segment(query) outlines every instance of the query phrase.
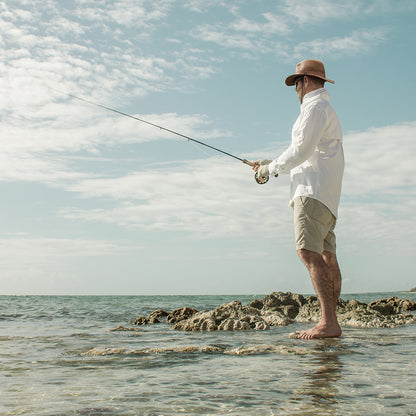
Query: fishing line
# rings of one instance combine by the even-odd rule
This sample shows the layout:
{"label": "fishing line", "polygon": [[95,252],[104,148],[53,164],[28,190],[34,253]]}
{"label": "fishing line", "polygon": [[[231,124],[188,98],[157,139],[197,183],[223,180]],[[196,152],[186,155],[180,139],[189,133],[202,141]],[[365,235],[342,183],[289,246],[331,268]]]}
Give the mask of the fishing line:
{"label": "fishing line", "polygon": [[[143,119],[118,110],[89,100],[66,92],[51,88],[53,90],[72,98],[86,103],[95,106],[138,121],[154,127],[159,129],[181,137],[189,141],[206,147],[221,153],[225,155],[240,161],[250,166],[255,166],[255,163],[249,161],[241,158],[203,142],[167,128],[148,121]],[[255,177],[256,183],[263,184],[267,182],[269,178],[268,176],[258,177],[256,173]]]}

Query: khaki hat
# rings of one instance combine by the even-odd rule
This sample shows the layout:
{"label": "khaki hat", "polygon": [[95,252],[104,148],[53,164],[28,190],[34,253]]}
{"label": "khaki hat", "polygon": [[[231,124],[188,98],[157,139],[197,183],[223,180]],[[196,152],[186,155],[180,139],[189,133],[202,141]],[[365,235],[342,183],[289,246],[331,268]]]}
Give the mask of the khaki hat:
{"label": "khaki hat", "polygon": [[287,86],[291,86],[295,85],[295,79],[300,76],[305,75],[313,76],[324,80],[333,84],[335,83],[334,81],[326,78],[324,65],[321,61],[315,60],[305,60],[297,64],[296,69],[296,73],[287,77],[285,81]]}

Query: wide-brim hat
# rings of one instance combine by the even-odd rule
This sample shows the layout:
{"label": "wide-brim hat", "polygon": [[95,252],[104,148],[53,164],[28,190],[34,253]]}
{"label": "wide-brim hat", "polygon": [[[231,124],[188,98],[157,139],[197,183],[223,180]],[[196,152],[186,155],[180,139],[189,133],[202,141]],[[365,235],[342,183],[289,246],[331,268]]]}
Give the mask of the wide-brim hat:
{"label": "wide-brim hat", "polygon": [[285,81],[287,86],[291,86],[295,85],[295,79],[300,76],[304,76],[306,75],[316,77],[333,84],[335,83],[334,81],[326,78],[325,70],[324,65],[321,61],[315,60],[304,60],[296,65],[296,73],[287,77]]}

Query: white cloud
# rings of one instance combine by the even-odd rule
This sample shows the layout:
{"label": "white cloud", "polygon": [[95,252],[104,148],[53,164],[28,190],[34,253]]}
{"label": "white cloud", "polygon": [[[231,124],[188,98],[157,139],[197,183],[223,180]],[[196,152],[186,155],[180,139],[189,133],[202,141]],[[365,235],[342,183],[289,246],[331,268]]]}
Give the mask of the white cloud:
{"label": "white cloud", "polygon": [[0,179],[3,181],[8,181],[12,182],[17,181],[34,182],[57,185],[62,182],[71,181],[91,176],[81,172],[72,171],[60,158],[54,159],[54,158],[43,156],[38,156],[33,154],[21,152],[9,152],[3,149],[0,153]]}
{"label": "white cloud", "polygon": [[102,2],[98,6],[96,0],[79,0],[76,2],[78,6],[75,10],[75,14],[81,19],[85,19],[100,24],[103,22],[121,25],[128,27],[134,26],[141,29],[145,26],[149,29],[150,22],[157,22],[166,17],[174,1],[172,0],[160,0],[157,2],[150,0],[126,0],[120,1]]}
{"label": "white cloud", "polygon": [[[32,119],[16,114],[7,121],[0,124],[0,144],[2,148],[0,155],[0,181],[37,181],[45,183],[56,183],[62,180],[61,186],[66,186],[67,180],[72,179],[93,176],[83,172],[77,165],[73,165],[74,159],[70,156],[77,156],[81,152],[96,154],[98,159],[101,150],[113,147],[162,140],[182,140],[185,144],[185,139],[176,137],[172,134],[148,125],[75,100],[69,101],[64,97],[64,102],[47,104],[28,114]],[[206,116],[197,114],[180,116],[174,113],[150,114],[136,115],[140,118],[192,137],[203,137],[206,141],[213,137],[228,137],[230,132],[213,129]]]}
{"label": "white cloud", "polygon": [[0,283],[2,294],[16,294],[25,293],[38,294],[83,293],[87,292],[100,293],[105,283],[101,276],[91,274],[87,277],[82,274],[82,269],[77,269],[77,265],[84,260],[87,261],[92,259],[96,262],[102,262],[114,258],[119,260],[120,255],[124,258],[141,251],[141,247],[115,241],[37,237],[18,235],[0,236]]}
{"label": "white cloud", "polygon": [[214,24],[204,24],[193,30],[192,35],[197,39],[239,52],[247,58],[259,57],[264,54],[273,52],[279,57],[284,57],[291,60],[307,55],[318,56],[324,55],[336,58],[364,53],[384,42],[386,38],[386,29],[381,28],[352,30],[351,34],[340,37],[324,38],[317,38],[309,34],[305,37],[312,40],[305,42],[294,42],[287,36],[295,32],[304,34],[307,30],[307,23],[312,26],[319,22],[320,26],[325,21],[349,18],[363,13],[364,4],[360,1],[354,1],[347,4],[343,2],[334,2],[327,0],[302,0],[293,2],[287,0],[283,6],[277,7],[278,13],[268,11],[257,17],[247,17],[240,15],[241,11],[229,22],[218,22]]}
{"label": "white cloud", "polygon": [[208,9],[216,7],[222,7],[226,9],[231,13],[236,13],[238,9],[238,6],[230,3],[229,1],[221,0],[210,0],[209,2],[205,0],[183,0],[183,7],[190,10],[194,12],[202,13],[207,11]]}
{"label": "white cloud", "polygon": [[231,22],[201,25],[192,31],[192,35],[196,38],[205,42],[211,42],[223,47],[236,50],[240,50],[247,57],[253,57],[259,54],[269,53],[275,49],[275,44],[280,42],[278,36],[286,35],[290,30],[286,17],[268,12],[264,12],[257,20],[239,15],[235,16]]}
{"label": "white cloud", "polygon": [[330,20],[348,20],[366,15],[376,16],[386,14],[409,12],[414,11],[416,7],[415,3],[410,0],[349,0],[348,2],[341,0],[284,0],[281,9],[291,19],[295,18],[297,22],[300,26],[307,25],[322,24],[322,22]]}
{"label": "white cloud", "polygon": [[352,55],[363,54],[375,46],[381,43],[385,40],[385,34],[383,29],[378,28],[371,30],[365,30],[355,31],[348,35],[343,37],[339,37],[324,39],[316,39],[306,42],[302,42],[294,47],[294,55],[297,57],[302,57],[306,54],[312,56],[341,57]]}
{"label": "white cloud", "polygon": [[372,15],[386,14],[397,13],[410,13],[416,10],[416,3],[412,0],[375,0],[363,3],[364,13]]}
{"label": "white cloud", "polygon": [[[239,236],[247,237],[253,233],[272,239],[277,234],[282,237],[281,242],[288,241],[292,235],[291,212],[287,207],[288,199],[288,177],[272,178],[269,184],[262,186],[256,185],[247,166],[235,164],[226,158],[209,158],[204,160],[184,162],[175,168],[146,169],[116,178],[100,178],[74,181],[69,189],[86,197],[103,198],[112,201],[113,208],[87,210],[74,207],[60,212],[65,218],[115,224],[123,227],[165,232],[181,231],[196,236],[207,238],[231,238]],[[407,230],[412,229],[416,216],[416,179],[414,173],[416,122],[409,122],[345,135],[346,168],[344,180],[338,232],[342,235],[344,240],[355,241],[359,234],[361,244],[372,244],[376,241],[384,241],[377,246],[382,250],[399,250],[413,247],[412,237],[405,237]]]}
{"label": "white cloud", "polygon": [[401,203],[415,198],[416,189],[415,162],[416,154],[416,121],[389,126],[373,128],[360,132],[351,133],[345,136],[346,170],[344,184],[344,193],[351,199],[372,199],[375,203],[380,197],[389,198],[392,203],[398,198]]}
{"label": "white cloud", "polygon": [[258,22],[244,17],[238,19],[231,23],[230,28],[236,31],[258,34],[286,34],[289,30],[287,19],[279,15],[268,12],[261,14],[265,21]]}
{"label": "white cloud", "polygon": [[339,227],[346,241],[355,242],[362,250],[363,245],[375,252],[404,255],[411,255],[413,247],[416,243],[414,236],[409,234],[409,230],[413,229],[416,218],[416,181],[414,163],[416,156],[416,144],[414,138],[416,134],[416,122],[410,122],[385,127],[371,128],[366,131],[347,134],[345,140],[346,167],[343,185],[343,192],[340,213],[341,217]]}
{"label": "white cloud", "polygon": [[346,19],[356,15],[361,11],[363,6],[362,1],[358,0],[350,0],[347,2],[340,0],[284,0],[282,10],[284,10],[285,14],[291,18],[295,18],[299,25],[312,24],[319,22],[321,23],[326,20],[333,19]]}
{"label": "white cloud", "polygon": [[245,236],[251,233],[270,233],[270,229],[279,228],[279,224],[288,222],[288,216],[276,216],[276,206],[280,204],[287,208],[287,192],[278,192],[279,183],[270,183],[267,188],[257,185],[254,180],[250,167],[237,165],[230,160],[218,158],[211,158],[202,160],[189,162],[175,169],[165,169],[137,172],[120,178],[88,180],[75,183],[70,189],[85,196],[107,198],[114,201],[114,208],[87,210],[71,208],[61,212],[66,218],[116,224],[123,227],[135,227],[147,230],[168,232],[175,231],[183,232],[205,238]]}
{"label": "white cloud", "polygon": [[20,108],[23,100],[32,105],[39,103],[39,97],[50,97],[45,87],[53,86],[79,94],[83,92],[88,94],[99,93],[103,100],[114,96],[114,92],[123,90],[124,99],[145,95],[151,92],[177,89],[189,84],[190,80],[210,77],[215,71],[213,64],[217,60],[180,44],[173,50],[161,42],[157,48],[150,34],[160,27],[160,21],[167,18],[172,2],[168,0],[156,3],[150,1],[100,2],[78,2],[74,9],[64,8],[57,2],[43,2],[35,8],[18,1],[0,9],[0,23],[4,29],[0,44],[0,57],[9,64],[3,67],[4,71],[0,85],[4,107],[13,102]]}
{"label": "white cloud", "polygon": [[61,258],[70,258],[111,255],[115,253],[120,254],[129,252],[137,249],[137,247],[125,246],[109,241],[105,241],[81,239],[49,238],[36,237],[31,237],[27,235],[22,235],[14,238],[0,238],[0,258],[3,265],[6,264],[8,259],[12,258],[11,253],[20,253],[20,258],[28,265],[32,264],[37,259],[42,262],[45,261],[52,261],[58,263]]}

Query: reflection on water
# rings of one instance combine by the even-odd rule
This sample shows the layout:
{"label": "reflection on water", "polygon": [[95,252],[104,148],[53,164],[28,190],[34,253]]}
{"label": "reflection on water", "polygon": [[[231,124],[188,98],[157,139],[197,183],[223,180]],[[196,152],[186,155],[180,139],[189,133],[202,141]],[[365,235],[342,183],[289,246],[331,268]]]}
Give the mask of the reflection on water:
{"label": "reflection on water", "polygon": [[289,400],[291,404],[290,415],[335,415],[339,414],[339,402],[338,398],[339,390],[338,386],[341,380],[343,364],[339,357],[346,353],[341,347],[338,340],[319,340],[316,345],[317,354],[309,358],[306,364],[306,370],[302,373],[300,378],[305,381],[300,387],[294,390]]}

